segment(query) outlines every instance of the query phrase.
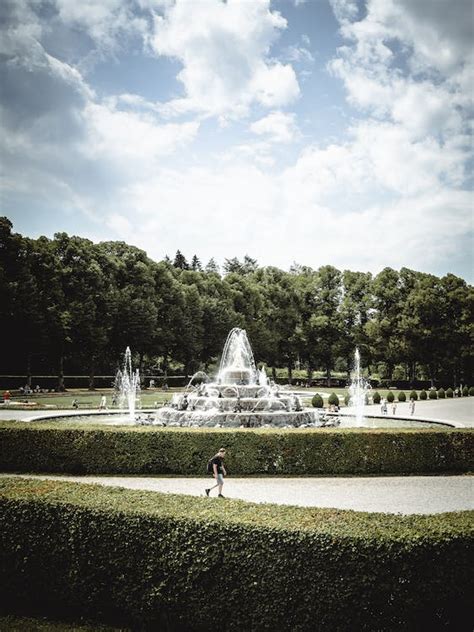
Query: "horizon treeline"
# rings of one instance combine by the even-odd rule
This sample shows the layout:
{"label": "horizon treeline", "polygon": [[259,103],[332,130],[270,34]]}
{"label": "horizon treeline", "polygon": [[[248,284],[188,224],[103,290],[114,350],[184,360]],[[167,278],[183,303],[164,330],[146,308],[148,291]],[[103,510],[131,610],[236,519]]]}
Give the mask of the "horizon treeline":
{"label": "horizon treeline", "polygon": [[387,267],[375,276],[369,272],[341,271],[328,264],[315,270],[295,264],[288,272],[270,266],[262,267],[252,258],[226,260],[222,277],[213,258],[204,269],[196,255],[189,264],[179,250],[174,260],[152,261],[144,251],[123,242],[94,242],[64,233],[32,239],[13,232],[12,223],[6,217],[0,218],[0,320],[2,336],[0,374],[39,375],[56,374],[61,388],[64,374],[89,375],[92,387],[94,376],[114,373],[128,345],[142,374],[163,375],[180,371],[186,375],[215,365],[231,327],[246,328],[257,363],[265,364],[274,375],[277,368],[287,368],[290,379],[297,367],[311,377],[315,371],[350,372],[355,346],[360,348],[362,364],[370,374],[385,379],[427,379],[449,385],[472,382],[474,288],[452,273],[441,277],[404,268],[398,271]]}

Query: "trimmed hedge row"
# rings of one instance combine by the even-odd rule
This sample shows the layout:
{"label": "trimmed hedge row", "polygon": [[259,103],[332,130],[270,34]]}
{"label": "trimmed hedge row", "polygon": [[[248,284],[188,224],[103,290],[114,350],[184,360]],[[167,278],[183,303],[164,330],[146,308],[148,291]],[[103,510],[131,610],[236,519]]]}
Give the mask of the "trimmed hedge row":
{"label": "trimmed hedge row", "polygon": [[146,474],[203,475],[209,458],[223,445],[227,450],[226,462],[229,472],[234,475],[270,474],[274,475],[395,474],[457,472],[474,471],[474,432],[470,430],[405,429],[401,430],[377,429],[255,430],[219,429],[93,428],[56,428],[45,425],[27,426],[20,422],[4,423],[0,427],[0,469],[5,472],[49,472],[85,474]]}
{"label": "trimmed hedge row", "polygon": [[470,598],[474,589],[472,572],[473,512],[408,517],[326,509],[286,507],[204,499],[61,482],[3,479],[0,483],[0,568],[3,600],[11,610],[27,614],[26,609],[61,618],[85,617],[144,630],[203,632],[215,628],[227,632],[256,631],[307,632],[351,630],[410,630],[469,629]]}

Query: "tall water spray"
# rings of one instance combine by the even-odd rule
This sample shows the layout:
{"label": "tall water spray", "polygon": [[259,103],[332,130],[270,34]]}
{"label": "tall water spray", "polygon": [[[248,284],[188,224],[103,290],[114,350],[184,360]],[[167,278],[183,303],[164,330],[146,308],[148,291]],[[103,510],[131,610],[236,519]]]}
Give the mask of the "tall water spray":
{"label": "tall water spray", "polygon": [[218,374],[218,380],[223,383],[232,383],[253,384],[257,384],[257,370],[252,350],[245,330],[238,328],[233,328],[228,335],[223,351]]}
{"label": "tall water spray", "polygon": [[356,348],[354,356],[354,365],[349,389],[350,401],[350,405],[355,408],[355,420],[357,426],[363,425],[364,417],[364,409],[367,393],[369,386],[368,382],[365,380],[361,374],[360,361],[360,353],[358,348]]}
{"label": "tall water spray", "polygon": [[140,394],[140,384],[139,369],[133,371],[131,353],[130,347],[126,347],[124,358],[123,368],[117,372],[115,384],[115,388],[118,393],[119,408],[128,408],[129,417],[130,421],[135,421],[135,413]]}

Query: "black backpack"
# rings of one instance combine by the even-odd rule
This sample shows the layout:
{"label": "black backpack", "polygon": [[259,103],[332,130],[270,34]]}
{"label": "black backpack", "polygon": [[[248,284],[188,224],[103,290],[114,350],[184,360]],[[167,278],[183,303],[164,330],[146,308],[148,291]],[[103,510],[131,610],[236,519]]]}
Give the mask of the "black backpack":
{"label": "black backpack", "polygon": [[208,461],[207,465],[207,469],[206,470],[207,474],[212,474],[214,473],[213,466],[213,458],[215,457],[213,457]]}

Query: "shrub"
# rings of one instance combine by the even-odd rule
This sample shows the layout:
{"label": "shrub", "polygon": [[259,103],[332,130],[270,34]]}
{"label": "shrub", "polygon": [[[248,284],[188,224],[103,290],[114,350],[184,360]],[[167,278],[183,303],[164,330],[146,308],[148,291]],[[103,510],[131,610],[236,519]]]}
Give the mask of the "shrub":
{"label": "shrub", "polygon": [[400,391],[398,395],[398,401],[401,402],[405,402],[406,400],[406,395],[404,391]]}
{"label": "shrub", "polygon": [[438,394],[436,390],[434,389],[430,389],[429,392],[429,399],[434,400],[438,398]]}
{"label": "shrub", "polygon": [[314,395],[312,399],[312,406],[316,408],[323,408],[324,404],[323,399],[318,393]]}
{"label": "shrub", "polygon": [[390,390],[387,394],[387,402],[392,403],[394,401],[395,397],[393,392],[391,391]]}
{"label": "shrub", "polygon": [[446,391],[446,397],[448,398],[452,398],[454,397],[454,393],[452,388],[448,388]]}
{"label": "shrub", "polygon": [[416,391],[414,390],[412,390],[410,394],[410,400],[413,399],[415,401],[419,400],[418,399],[418,395]]}
{"label": "shrub", "polygon": [[474,396],[474,387],[472,386],[471,386],[468,391],[469,396]]}
{"label": "shrub", "polygon": [[446,391],[442,388],[441,388],[439,389],[438,390],[438,398],[440,399],[444,399],[446,397],[445,392]]}
{"label": "shrub", "polygon": [[344,397],[344,402],[346,406],[348,406],[350,402],[350,394],[348,393],[346,393]]}
{"label": "shrub", "polygon": [[336,393],[332,392],[334,393],[331,393],[328,399],[328,401],[329,405],[334,405],[339,406],[339,399]]}
{"label": "shrub", "polygon": [[420,393],[420,400],[427,400],[427,394],[426,390],[423,389]]}
{"label": "shrub", "polygon": [[466,386],[464,386],[462,390],[462,395],[463,397],[467,397],[470,393],[469,392],[469,388]]}
{"label": "shrub", "polygon": [[373,395],[373,403],[376,404],[380,404],[381,400],[381,397],[377,390]]}
{"label": "shrub", "polygon": [[266,474],[280,475],[363,474],[396,474],[474,471],[474,433],[468,430],[442,430],[412,429],[408,430],[304,429],[281,430],[277,429],[248,430],[244,429],[160,429],[147,427],[127,428],[49,428],[43,421],[41,425],[2,422],[0,426],[0,472],[49,472],[78,474],[205,475],[207,461],[221,445],[227,448],[226,464],[230,474],[243,476]]}
{"label": "shrub", "polygon": [[[460,623],[469,616],[472,585],[472,512],[404,516],[325,509],[263,505],[226,500],[224,513],[219,500],[61,482],[2,479],[0,486],[1,577],[3,602],[17,610],[29,608],[52,618],[70,617],[94,619],[139,630],[202,631],[225,626],[226,632],[249,630],[274,630],[280,632],[308,632],[316,629],[331,632],[347,629],[349,619],[353,630],[419,630],[464,629]],[[302,585],[295,577],[312,578]]]}

